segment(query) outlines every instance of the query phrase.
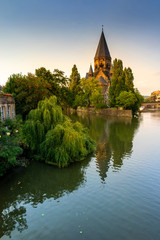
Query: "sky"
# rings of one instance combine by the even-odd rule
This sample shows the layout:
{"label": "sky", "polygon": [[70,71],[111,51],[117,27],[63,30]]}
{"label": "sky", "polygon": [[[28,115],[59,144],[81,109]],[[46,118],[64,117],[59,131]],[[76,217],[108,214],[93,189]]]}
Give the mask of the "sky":
{"label": "sky", "polygon": [[73,64],[76,64],[80,73],[81,77],[85,77],[86,72],[88,72],[90,64],[94,64],[94,58],[98,44],[102,29],[102,25],[104,25],[104,32],[111,56],[113,61],[115,58],[122,59],[124,67],[130,67],[134,75],[134,85],[144,95],[149,95],[156,90],[160,90],[160,0],[103,0],[99,1],[91,0],[13,0],[0,0],[0,85],[4,85],[9,77],[14,73],[19,73],[26,74],[29,72],[34,73],[37,68],[44,67],[52,71],[57,68],[64,71],[67,76],[70,76]]}

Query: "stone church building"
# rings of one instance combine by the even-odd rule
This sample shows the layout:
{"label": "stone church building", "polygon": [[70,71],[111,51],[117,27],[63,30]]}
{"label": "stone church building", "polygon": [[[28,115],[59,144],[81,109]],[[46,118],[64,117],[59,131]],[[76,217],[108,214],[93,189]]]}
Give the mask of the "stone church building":
{"label": "stone church building", "polygon": [[89,71],[86,75],[86,79],[94,77],[100,82],[103,89],[103,94],[105,99],[105,103],[108,103],[109,87],[111,83],[112,71],[112,66],[110,53],[108,48],[104,34],[103,29],[102,30],[101,36],[100,38],[96,53],[94,59],[94,70],[93,72],[92,65],[90,65]]}

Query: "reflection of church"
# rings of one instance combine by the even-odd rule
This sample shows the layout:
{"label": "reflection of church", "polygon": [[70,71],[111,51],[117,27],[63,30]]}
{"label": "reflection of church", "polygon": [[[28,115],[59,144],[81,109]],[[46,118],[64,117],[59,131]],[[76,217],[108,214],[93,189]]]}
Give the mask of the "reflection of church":
{"label": "reflection of church", "polygon": [[89,71],[86,75],[86,79],[94,77],[100,82],[102,87],[103,87],[103,93],[106,103],[108,100],[108,92],[111,81],[112,71],[111,57],[110,54],[106,41],[104,34],[103,29],[102,30],[101,36],[100,38],[96,53],[94,59],[94,73],[91,64],[90,67]]}

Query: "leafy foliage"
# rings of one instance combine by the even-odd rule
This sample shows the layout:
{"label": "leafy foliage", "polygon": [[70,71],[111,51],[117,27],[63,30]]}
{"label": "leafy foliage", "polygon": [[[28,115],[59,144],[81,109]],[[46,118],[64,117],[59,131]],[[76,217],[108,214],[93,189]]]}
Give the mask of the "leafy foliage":
{"label": "leafy foliage", "polygon": [[64,72],[57,69],[56,68],[52,74],[48,69],[47,71],[44,67],[35,70],[35,74],[28,73],[28,75],[27,76],[20,74],[13,74],[8,80],[3,90],[6,93],[14,94],[12,95],[15,97],[16,107],[16,113],[22,115],[24,120],[29,111],[36,108],[38,104],[39,101],[51,96],[53,94],[57,96],[58,101],[62,106],[66,104],[66,105],[70,105],[71,103],[71,92],[70,92],[68,87],[67,86],[68,81],[67,77],[64,76]]}
{"label": "leafy foliage", "polygon": [[78,106],[84,107],[88,107],[93,104],[96,109],[103,107],[101,106],[104,106],[104,98],[102,94],[102,87],[98,81],[98,80],[94,78],[88,79],[82,78],[80,82],[80,85],[81,89],[77,96],[76,95],[75,103],[74,103],[76,108]]}
{"label": "leafy foliage", "polygon": [[72,70],[72,72],[70,76],[70,83],[69,87],[71,91],[73,91],[75,95],[79,92],[80,88],[80,73],[79,75],[77,67],[74,63]]}
{"label": "leafy foliage", "polygon": [[81,160],[88,154],[94,150],[94,142],[90,139],[85,130],[80,123],[72,123],[67,117],[62,114],[62,109],[57,103],[57,99],[54,95],[48,99],[38,102],[38,108],[29,112],[28,119],[25,123],[23,132],[25,137],[28,144],[29,149],[35,154],[37,158],[42,160],[48,163],[58,165],[56,166],[62,167],[66,166],[70,163],[76,161]]}
{"label": "leafy foliage", "polygon": [[109,89],[109,103],[110,107],[122,107],[125,109],[131,109],[133,113],[133,115],[137,112],[143,100],[143,98],[140,94],[137,89],[134,89],[134,85],[133,83],[134,77],[131,68],[125,68],[123,71],[123,64],[121,60],[119,60],[115,59],[113,63],[113,76],[111,81],[111,85]]}
{"label": "leafy foliage", "polygon": [[21,154],[22,154],[22,149],[20,146],[21,140],[20,136],[21,122],[20,120],[13,120],[7,119],[6,121],[2,122],[0,120],[0,176],[2,176],[6,171],[6,170],[12,166],[18,165],[16,164],[18,163],[17,156]]}
{"label": "leafy foliage", "polygon": [[111,107],[114,107],[116,104],[116,98],[119,96],[120,92],[125,90],[125,76],[123,70],[123,64],[121,60],[119,60],[115,59],[113,63],[113,74],[111,82],[111,85],[109,89],[109,103]]}
{"label": "leafy foliage", "polygon": [[123,106],[124,109],[129,109],[133,108],[137,100],[136,96],[130,91],[131,92],[124,91],[123,90],[117,98],[116,97],[116,102],[118,106]]}
{"label": "leafy foliage", "polygon": [[27,114],[28,114],[30,110],[36,108],[39,101],[40,100],[41,100],[46,96],[50,96],[51,94],[51,87],[49,83],[34,75],[29,73],[27,76],[23,76],[20,74],[15,75],[15,74],[10,77],[4,88],[4,92],[13,94],[15,98],[16,106],[16,112],[17,114],[21,114],[24,119]]}
{"label": "leafy foliage", "polygon": [[134,90],[134,86],[133,82],[134,78],[131,68],[126,68],[124,69],[125,81],[125,85],[127,90],[129,91],[133,91]]}
{"label": "leafy foliage", "polygon": [[77,122],[73,124],[68,120],[63,123],[64,124],[59,124],[53,129],[48,131],[46,137],[45,141],[41,144],[40,149],[41,147],[41,152],[47,163],[51,164],[55,164],[59,166],[60,167],[64,167],[68,165],[70,163],[76,161],[83,160],[85,156],[89,153],[94,151],[94,146],[93,142],[86,133],[81,124]]}
{"label": "leafy foliage", "polygon": [[31,110],[29,114],[28,115],[28,119],[25,123],[24,128],[24,133],[26,137],[26,140],[31,150],[35,151],[39,146],[39,144],[43,142],[45,138],[45,136],[48,130],[53,129],[58,123],[62,123],[64,118],[61,107],[57,105],[57,99],[54,95],[48,99],[39,102],[38,105],[37,109]]}
{"label": "leafy foliage", "polygon": [[91,106],[92,104],[97,111],[97,109],[106,108],[106,105],[104,101],[104,96],[102,94],[102,90],[100,86],[99,88],[95,89],[97,90],[93,92],[90,98],[91,102]]}

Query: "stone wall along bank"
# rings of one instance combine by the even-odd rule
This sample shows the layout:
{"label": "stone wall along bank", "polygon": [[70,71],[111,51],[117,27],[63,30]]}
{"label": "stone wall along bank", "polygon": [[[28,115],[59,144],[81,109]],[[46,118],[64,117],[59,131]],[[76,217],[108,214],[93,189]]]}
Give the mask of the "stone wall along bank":
{"label": "stone wall along bank", "polygon": [[107,116],[111,116],[126,117],[132,118],[132,110],[126,110],[111,108],[102,109],[96,110],[93,108],[87,108],[81,107],[83,108],[78,107],[77,110],[71,109],[70,108],[71,113],[73,111],[90,113],[99,114]]}

